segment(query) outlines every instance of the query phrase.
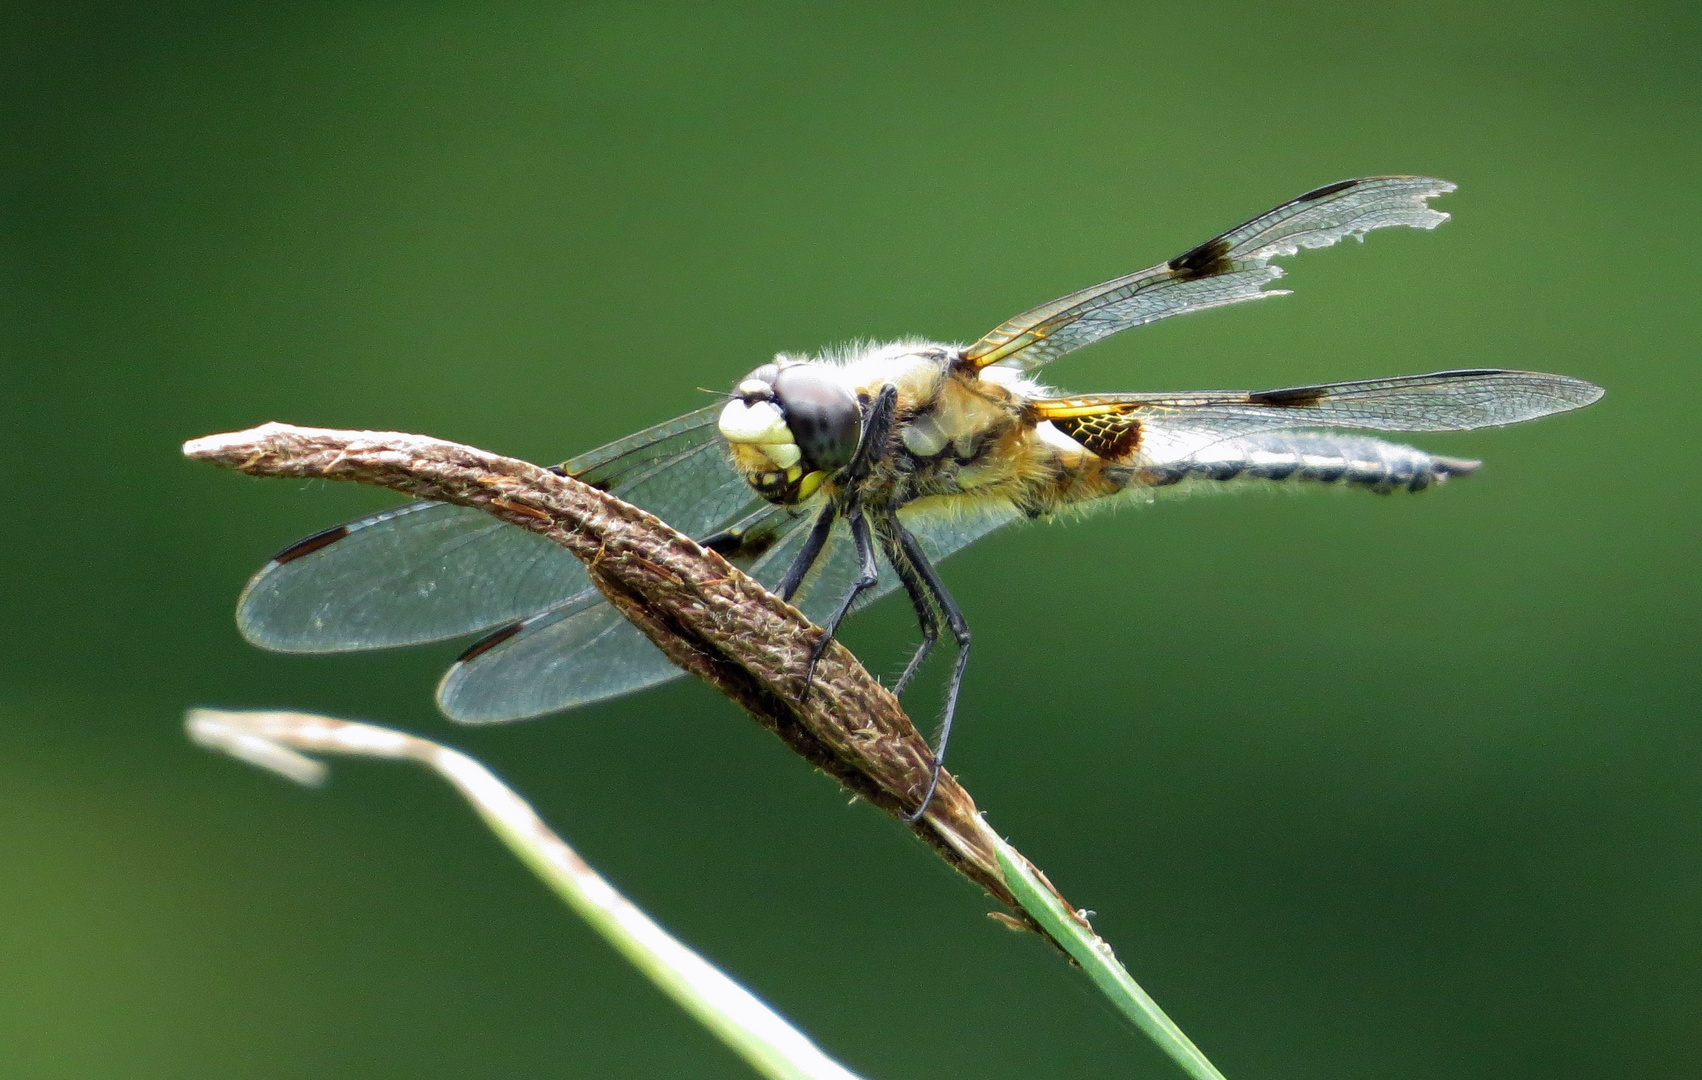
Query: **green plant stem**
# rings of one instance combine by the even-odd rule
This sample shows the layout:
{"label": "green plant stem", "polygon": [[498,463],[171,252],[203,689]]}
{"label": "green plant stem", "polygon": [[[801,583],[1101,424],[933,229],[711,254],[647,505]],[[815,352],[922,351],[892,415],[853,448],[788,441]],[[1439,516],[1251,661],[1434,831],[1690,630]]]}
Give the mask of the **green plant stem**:
{"label": "green plant stem", "polygon": [[569,906],[655,984],[761,1074],[773,1080],[860,1080],[755,996],[676,939],[613,888],[553,832],[520,796],[477,761],[443,745],[382,727],[300,713],[194,710],[189,711],[185,724],[192,740],[309,785],[323,782],[327,767],[301,752],[312,751],[414,761],[431,768],[457,789],[504,844]]}
{"label": "green plant stem", "polygon": [[1195,1080],[1224,1080],[1223,1076],[1118,961],[1109,944],[1092,931],[1084,919],[1067,910],[1040,879],[1023,856],[1000,839],[996,853],[1007,884],[1020,903],[1069,954],[1115,1006],[1153,1040]]}

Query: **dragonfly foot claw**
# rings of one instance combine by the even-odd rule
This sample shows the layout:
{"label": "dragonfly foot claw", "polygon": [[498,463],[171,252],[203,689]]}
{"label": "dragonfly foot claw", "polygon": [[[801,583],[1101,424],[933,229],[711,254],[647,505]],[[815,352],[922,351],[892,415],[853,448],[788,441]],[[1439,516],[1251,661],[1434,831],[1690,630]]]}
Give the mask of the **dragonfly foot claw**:
{"label": "dragonfly foot claw", "polygon": [[902,820],[907,824],[915,824],[924,816],[930,805],[938,785],[941,772],[940,763],[936,757],[933,763],[928,786],[918,807],[913,811],[906,811],[901,814]]}

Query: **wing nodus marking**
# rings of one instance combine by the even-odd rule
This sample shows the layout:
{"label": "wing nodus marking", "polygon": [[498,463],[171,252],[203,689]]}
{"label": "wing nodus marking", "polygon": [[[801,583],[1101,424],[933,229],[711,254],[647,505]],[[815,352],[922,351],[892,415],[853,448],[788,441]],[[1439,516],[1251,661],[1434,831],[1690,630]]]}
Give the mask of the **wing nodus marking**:
{"label": "wing nodus marking", "polygon": [[338,525],[307,537],[291,545],[275,556],[273,562],[279,566],[313,553],[347,536],[351,529],[346,525]]}
{"label": "wing nodus marking", "polygon": [[1132,410],[1059,418],[1051,421],[1056,428],[1099,457],[1114,461],[1126,459],[1138,450],[1141,442],[1142,426],[1137,415]]}

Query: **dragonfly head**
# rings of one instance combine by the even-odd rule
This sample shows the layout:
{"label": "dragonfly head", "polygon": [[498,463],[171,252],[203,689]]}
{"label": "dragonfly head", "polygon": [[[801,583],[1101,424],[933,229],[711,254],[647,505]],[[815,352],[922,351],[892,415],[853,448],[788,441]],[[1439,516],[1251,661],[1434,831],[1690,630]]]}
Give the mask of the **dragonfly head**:
{"label": "dragonfly head", "polygon": [[830,365],[782,360],[756,368],[736,385],[731,399],[719,418],[719,429],[730,445],[736,463],[759,494],[773,503],[796,503],[808,498],[825,478],[851,461],[861,434],[862,414],[856,397]]}

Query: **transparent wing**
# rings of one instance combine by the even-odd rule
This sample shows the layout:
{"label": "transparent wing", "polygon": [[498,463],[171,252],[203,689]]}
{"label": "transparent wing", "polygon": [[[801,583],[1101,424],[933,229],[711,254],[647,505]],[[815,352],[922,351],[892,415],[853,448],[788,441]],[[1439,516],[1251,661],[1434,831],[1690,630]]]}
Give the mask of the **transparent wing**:
{"label": "transparent wing", "polygon": [[479,631],[557,602],[590,586],[580,563],[560,547],[541,536],[505,524],[480,510],[418,501],[317,534],[280,553],[250,580],[238,601],[237,624],[245,639],[261,647],[284,652],[333,652],[418,643]]}
{"label": "transparent wing", "polygon": [[[448,717],[466,723],[492,723],[520,719],[568,709],[643,689],[683,674],[635,627],[594,591],[573,598],[558,608],[499,631],[474,646],[446,672],[438,691],[439,705]],[[714,545],[768,588],[776,587],[803,545],[815,513],[772,509],[754,515],[737,529],[732,543]],[[1021,516],[1007,504],[964,506],[936,499],[919,501],[899,513],[935,562]],[[847,529],[839,525],[794,600],[811,621],[821,620],[843,596],[855,575],[855,554]],[[880,582],[870,599],[888,593],[899,584],[894,571],[883,563]]]}
{"label": "transparent wing", "polygon": [[1156,441],[1180,436],[1226,438],[1259,431],[1313,428],[1344,428],[1390,431],[1454,431],[1512,424],[1587,406],[1603,396],[1602,388],[1581,379],[1544,373],[1503,370],[1457,370],[1422,375],[1256,391],[1211,391],[1083,395],[1036,402],[1037,413],[1065,425],[1098,416],[1113,416],[1138,430],[1138,437],[1125,440],[1150,454]]}
{"label": "transparent wing", "polygon": [[1309,192],[1167,262],[1071,294],[1021,314],[993,330],[968,349],[964,358],[978,366],[1001,363],[1029,370],[1114,333],[1174,315],[1283,293],[1263,287],[1284,274],[1269,260],[1307,249],[1332,245],[1349,234],[1360,238],[1373,229],[1398,225],[1432,230],[1450,216],[1427,206],[1427,199],[1455,190],[1453,183],[1425,177],[1373,177],[1340,182]]}
{"label": "transparent wing", "polygon": [[554,608],[496,632],[473,647],[445,672],[437,691],[438,706],[450,719],[470,724],[493,723],[537,716],[636,691],[684,674],[665,655],[593,588]]}
{"label": "transparent wing", "polygon": [[[549,610],[499,629],[469,648],[446,672],[438,687],[438,704],[447,717],[465,723],[497,723],[561,711],[643,689],[683,674],[656,646],[589,585],[586,591]],[[776,585],[807,536],[816,508],[790,509],[766,505],[705,542],[768,586]]]}
{"label": "transparent wing", "polygon": [[[249,641],[269,649],[293,652],[333,652],[422,643],[485,630],[561,606],[590,587],[581,564],[564,550],[540,536],[497,521],[479,510],[422,502],[401,506],[312,536],[281,553],[251,579],[238,602],[238,627]],[[656,514],[690,535],[702,537],[749,513],[756,499],[745,480],[728,464],[715,425],[716,405],[640,432],[565,463],[561,470]]]}

